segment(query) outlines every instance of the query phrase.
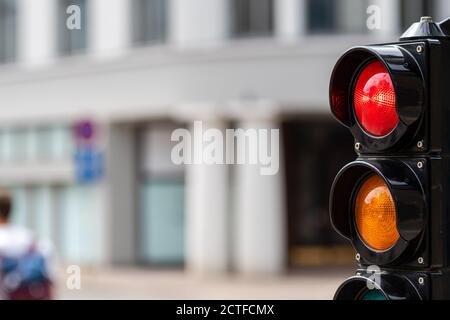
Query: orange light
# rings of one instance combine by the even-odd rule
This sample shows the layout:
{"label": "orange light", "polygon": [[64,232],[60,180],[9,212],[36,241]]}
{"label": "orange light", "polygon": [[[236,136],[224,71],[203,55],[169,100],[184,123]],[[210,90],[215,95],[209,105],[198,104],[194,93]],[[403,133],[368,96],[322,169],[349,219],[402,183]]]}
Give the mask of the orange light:
{"label": "orange light", "polygon": [[356,198],[355,209],[355,218],[358,231],[360,236],[367,246],[375,250],[384,251],[393,247],[400,237],[396,225],[396,211],[393,199],[388,187],[381,177],[377,175],[372,175],[364,181],[359,190]]}

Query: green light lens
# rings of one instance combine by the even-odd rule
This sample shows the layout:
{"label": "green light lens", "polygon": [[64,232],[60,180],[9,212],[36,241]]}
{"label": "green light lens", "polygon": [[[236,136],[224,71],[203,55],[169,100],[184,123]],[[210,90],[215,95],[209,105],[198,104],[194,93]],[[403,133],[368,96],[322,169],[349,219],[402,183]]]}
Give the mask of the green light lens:
{"label": "green light lens", "polygon": [[383,293],[379,290],[370,290],[363,294],[360,300],[387,300]]}

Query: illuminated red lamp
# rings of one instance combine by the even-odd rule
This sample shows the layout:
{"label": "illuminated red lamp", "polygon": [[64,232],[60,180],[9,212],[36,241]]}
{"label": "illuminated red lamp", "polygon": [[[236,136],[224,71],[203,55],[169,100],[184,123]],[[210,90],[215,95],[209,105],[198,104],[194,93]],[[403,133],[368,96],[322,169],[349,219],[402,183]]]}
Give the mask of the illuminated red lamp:
{"label": "illuminated red lamp", "polygon": [[374,61],[365,66],[357,79],[354,91],[354,111],[359,124],[366,133],[373,136],[378,137],[386,136],[395,129],[399,122],[399,118],[396,109],[396,103],[395,90],[390,76],[384,65],[379,61]]}

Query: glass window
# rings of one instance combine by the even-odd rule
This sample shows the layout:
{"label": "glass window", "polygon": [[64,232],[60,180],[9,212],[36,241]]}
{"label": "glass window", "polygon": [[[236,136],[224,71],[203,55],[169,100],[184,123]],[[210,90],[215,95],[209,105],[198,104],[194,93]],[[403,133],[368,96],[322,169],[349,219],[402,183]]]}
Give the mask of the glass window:
{"label": "glass window", "polygon": [[61,255],[65,261],[70,262],[84,263],[88,264],[98,262],[100,258],[101,252],[100,246],[102,225],[100,221],[101,215],[101,206],[100,208],[101,195],[95,186],[85,186],[78,185],[74,186],[69,186],[65,187],[60,190],[58,203],[59,213],[58,221],[59,221],[58,229],[60,242],[59,246]]}
{"label": "glass window", "polygon": [[181,264],[184,259],[184,231],[185,227],[184,216],[184,186],[183,167],[174,165],[170,159],[171,151],[173,145],[170,140],[171,132],[180,126],[173,123],[152,123],[151,125],[145,126],[139,130],[138,139],[139,211],[138,217],[139,229],[139,260],[144,263],[159,264]]}
{"label": "glass window", "polygon": [[333,32],[336,26],[335,11],[335,0],[308,0],[308,27],[311,32]]}
{"label": "glass window", "polygon": [[[291,120],[283,124],[285,158],[286,178],[288,233],[288,237],[290,253],[290,265],[295,266],[309,264],[317,262],[327,264],[348,263],[354,255],[353,251],[349,257],[348,250],[342,247],[344,256],[337,251],[331,255],[321,254],[323,248],[337,248],[349,244],[331,229],[328,210],[329,190],[338,171],[347,163],[353,160],[352,135],[343,126],[322,120],[306,118],[302,120]],[[330,255],[336,261],[329,261]],[[308,255],[309,249],[314,250]]]}
{"label": "glass window", "polygon": [[370,3],[366,0],[308,0],[307,5],[308,29],[310,33],[363,33],[367,31],[366,23],[368,16],[366,11]]}
{"label": "glass window", "polygon": [[0,162],[23,161],[54,161],[71,159],[74,151],[74,143],[71,131],[69,127],[62,125],[54,125],[56,126],[27,128],[8,128],[0,129]]}
{"label": "glass window", "polygon": [[183,262],[184,258],[184,184],[180,182],[162,181],[145,182],[141,187],[140,233],[140,255],[141,261],[154,264],[178,264]]}
{"label": "glass window", "polygon": [[0,0],[0,63],[6,62],[10,62],[14,60],[16,51],[16,0]]}
{"label": "glass window", "polygon": [[8,143],[9,142],[8,139],[7,130],[2,128],[1,130],[0,128],[0,162],[7,162],[8,160],[8,148],[9,150]]}
{"label": "glass window", "polygon": [[46,127],[41,127],[36,130],[36,154],[38,159],[41,160],[53,160],[54,158],[53,153],[52,155],[52,150],[54,147],[53,135],[52,128]]}
{"label": "glass window", "polygon": [[233,0],[231,8],[232,26],[232,31],[235,36],[264,36],[271,35],[273,31],[273,17],[274,13],[272,0]]}
{"label": "glass window", "polygon": [[5,128],[0,131],[0,157],[2,162],[6,162],[19,161],[24,160],[26,155],[26,147],[27,137],[25,133],[21,130],[10,128]]}
{"label": "glass window", "polygon": [[49,150],[51,145],[49,137],[49,130],[46,128],[31,128],[28,132],[28,149],[27,160],[32,161],[36,161],[45,160],[49,159]]}
{"label": "glass window", "polygon": [[[352,136],[348,131],[338,125],[314,119],[306,119],[302,121],[294,120],[285,123],[283,127],[285,134],[285,150],[288,150],[286,158],[287,186],[287,199],[290,236],[293,245],[327,245],[345,243],[340,237],[331,231],[328,213],[328,197],[332,182],[338,171],[347,163],[353,160]],[[334,159],[329,161],[321,161],[324,159]]]}
{"label": "glass window", "polygon": [[[58,0],[58,15],[57,20],[58,28],[58,37],[59,51],[61,55],[68,55],[82,52],[86,49],[87,43],[86,18],[86,4],[87,0]],[[66,24],[68,19],[71,14],[67,13],[68,6],[77,5],[80,9],[80,29],[69,29]]]}
{"label": "glass window", "polygon": [[146,44],[156,42],[161,42],[166,38],[167,26],[167,0],[132,0],[132,36],[134,44]]}
{"label": "glass window", "polygon": [[53,128],[49,127],[35,127],[27,129],[25,132],[26,138],[26,152],[25,159],[28,161],[41,161],[54,160],[56,157],[53,150],[56,143],[54,135]]}
{"label": "glass window", "polygon": [[29,211],[28,204],[29,206],[27,191],[25,187],[16,186],[11,188],[12,200],[13,198],[11,219],[13,223],[22,226],[28,226],[29,222],[29,218],[28,211]]}
{"label": "glass window", "polygon": [[24,128],[12,128],[7,131],[7,149],[8,157],[7,155],[8,160],[20,162],[24,162],[28,160],[27,155],[28,157],[29,137],[28,131]]}
{"label": "glass window", "polygon": [[3,162],[24,161],[28,160],[31,151],[29,147],[31,141],[33,140],[29,138],[32,137],[26,129],[22,128],[4,128],[0,130],[0,161]]}
{"label": "glass window", "polygon": [[50,151],[51,158],[55,160],[62,160],[71,159],[73,155],[75,147],[75,144],[71,128],[67,126],[61,125],[55,125],[49,129],[50,131],[50,140],[51,142]]}
{"label": "glass window", "polygon": [[33,207],[31,212],[33,229],[37,235],[40,240],[48,240],[46,241],[54,240],[53,227],[53,211],[52,188],[45,186],[41,186],[32,189],[32,203]]}

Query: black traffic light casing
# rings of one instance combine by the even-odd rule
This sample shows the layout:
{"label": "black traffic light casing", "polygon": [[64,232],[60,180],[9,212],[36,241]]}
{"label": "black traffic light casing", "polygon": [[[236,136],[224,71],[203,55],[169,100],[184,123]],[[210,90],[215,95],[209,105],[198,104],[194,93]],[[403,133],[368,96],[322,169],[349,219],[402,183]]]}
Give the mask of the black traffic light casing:
{"label": "black traffic light casing", "polygon": [[[389,266],[401,264],[409,267],[424,266],[428,261],[427,215],[427,199],[426,192],[428,164],[426,158],[406,158],[402,159],[388,158],[369,158],[361,157],[344,167],[337,175],[333,185],[330,197],[330,204],[331,220],[335,229],[343,236],[350,240],[360,257],[359,261],[361,265],[376,265]],[[351,212],[355,188],[365,177],[373,172],[386,179],[397,205],[397,227],[401,237],[394,247],[384,252],[376,252],[367,247],[359,238],[351,213],[343,216],[341,212]],[[420,264],[417,259],[410,259],[417,254],[424,259]],[[422,163],[422,167],[418,168],[417,163]]]}
{"label": "black traffic light casing", "polygon": [[416,300],[429,299],[430,295],[430,281],[424,281],[422,285],[417,285],[420,278],[424,279],[429,276],[425,273],[418,272],[414,273],[402,272],[386,270],[379,273],[378,276],[381,281],[375,281],[374,277],[374,273],[362,269],[357,271],[356,275],[346,280],[338,289],[335,295],[335,299],[344,300],[358,300],[362,294],[367,292],[366,288],[368,284],[373,288],[382,291],[385,296],[390,300]]}
{"label": "black traffic light casing", "polygon": [[[418,151],[417,145],[411,142],[416,139],[420,139],[427,135],[426,128],[426,120],[423,116],[427,107],[427,89],[424,81],[427,77],[427,56],[426,41],[407,43],[396,43],[356,47],[349,50],[339,59],[333,71],[330,86],[330,103],[333,107],[332,111],[338,121],[350,129],[360,147],[358,151],[362,154],[383,154],[387,152],[406,153]],[[352,104],[351,93],[354,89],[355,81],[360,70],[369,62],[375,60],[382,61],[389,72],[396,90],[397,106],[397,112],[400,120],[398,125],[391,133],[384,137],[372,137],[363,131],[352,113]],[[419,46],[421,51],[417,52]]]}
{"label": "black traffic light casing", "polygon": [[[367,272],[367,267],[375,265],[380,268],[381,284],[378,288],[389,300],[416,299],[450,299],[450,210],[448,197],[450,193],[450,98],[450,45],[450,19],[438,24],[429,21],[413,25],[398,42],[352,48],[339,59],[332,73],[330,85],[330,102],[332,111],[339,122],[348,127],[354,136],[357,159],[343,168],[336,177],[330,195],[330,217],[335,230],[350,241],[355,249],[358,262],[356,276],[345,281],[336,292],[335,299],[358,299],[365,287],[360,285],[369,283],[372,274]],[[398,124],[387,136],[375,137],[366,133],[359,124],[355,115],[352,97],[356,79],[364,66],[374,60],[381,61],[389,73],[395,90],[396,110],[399,120]],[[355,224],[354,213],[355,194],[365,177],[373,173],[383,178],[395,201],[397,227],[400,237],[393,247],[384,251],[373,250],[362,241]]]}

